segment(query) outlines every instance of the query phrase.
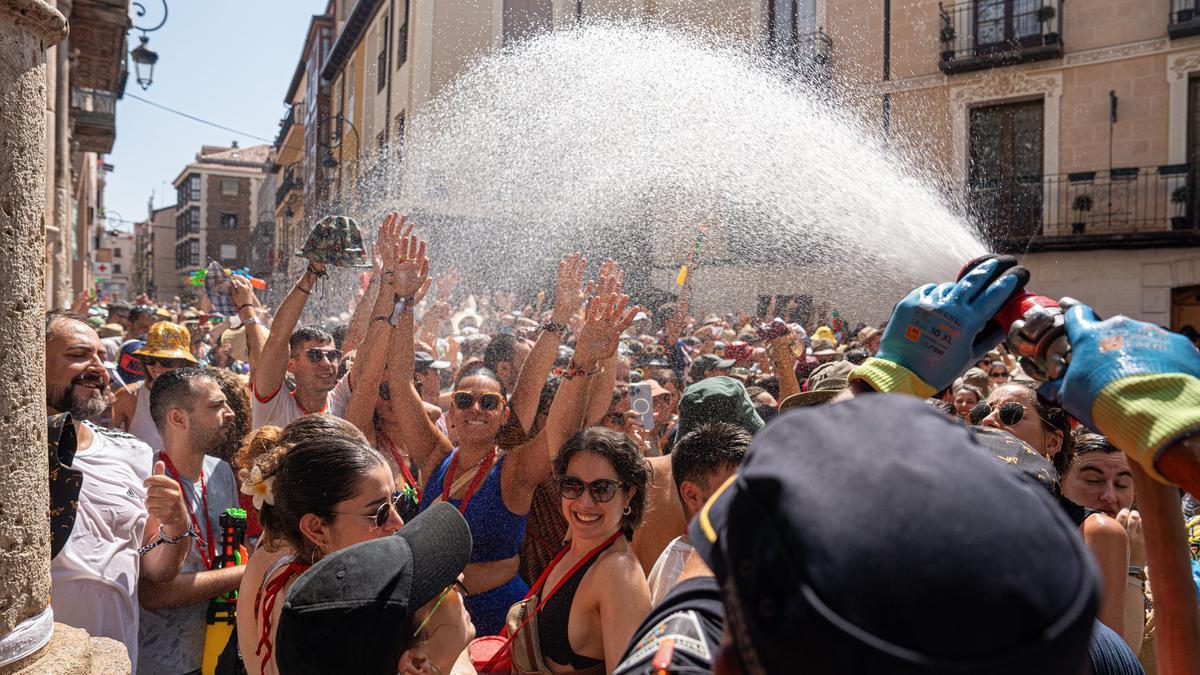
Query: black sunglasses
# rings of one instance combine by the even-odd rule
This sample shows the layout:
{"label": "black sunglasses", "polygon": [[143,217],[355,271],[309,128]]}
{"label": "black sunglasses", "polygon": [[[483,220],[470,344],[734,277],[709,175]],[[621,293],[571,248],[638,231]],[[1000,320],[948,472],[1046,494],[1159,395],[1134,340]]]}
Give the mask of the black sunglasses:
{"label": "black sunglasses", "polygon": [[997,377],[1006,377],[1009,375],[1008,371],[992,371],[989,373],[990,377],[996,378]]}
{"label": "black sunglasses", "polygon": [[[1015,425],[1023,419],[1025,411],[1025,406],[1017,402],[1008,402],[1001,405],[999,409],[999,419],[1001,423],[1007,426]],[[970,424],[977,425],[992,412],[992,406],[986,402],[980,402],[973,407],[969,414]]]}
{"label": "black sunglasses", "polygon": [[477,396],[469,392],[463,391],[457,391],[452,394],[452,401],[455,407],[460,410],[466,410],[471,408],[478,399],[480,409],[486,411],[493,411],[499,409],[503,401],[503,397],[499,393],[490,392],[484,393]]}
{"label": "black sunglasses", "polygon": [[566,476],[558,480],[560,495],[565,499],[573,500],[581,497],[585,489],[587,490],[593,500],[598,503],[605,503],[612,500],[618,488],[623,487],[623,483],[609,479],[601,479],[587,483],[577,478]]}
{"label": "black sunglasses", "polygon": [[141,356],[140,361],[147,366],[153,366],[172,369],[182,368],[190,363],[184,359],[170,358],[163,358],[148,356]]}
{"label": "black sunglasses", "polygon": [[371,515],[335,512],[329,512],[333,515],[341,515],[359,517],[372,519],[376,528],[381,528],[385,526],[390,518],[392,510],[399,514],[399,507],[404,496],[404,493],[400,491],[394,491],[389,499],[380,505],[375,514]]}
{"label": "black sunglasses", "polygon": [[309,361],[315,364],[319,363],[323,360],[327,360],[334,365],[338,364],[343,354],[341,350],[335,349],[328,349],[312,348],[305,351]]}

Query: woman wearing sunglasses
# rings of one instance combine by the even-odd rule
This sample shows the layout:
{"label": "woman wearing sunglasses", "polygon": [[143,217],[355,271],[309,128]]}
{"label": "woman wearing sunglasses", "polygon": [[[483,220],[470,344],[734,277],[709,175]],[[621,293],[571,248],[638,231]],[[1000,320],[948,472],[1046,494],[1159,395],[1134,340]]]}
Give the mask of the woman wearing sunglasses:
{"label": "woman wearing sunglasses", "polygon": [[597,673],[610,672],[617,664],[637,626],[651,608],[649,589],[640,563],[628,544],[645,511],[645,492],[651,473],[638,447],[628,435],[599,426],[575,433],[558,451],[554,464],[563,515],[568,524],[567,543],[539,579],[526,599],[512,608],[508,618],[509,631],[518,635],[510,644],[512,663],[523,672],[560,672]]}
{"label": "woman wearing sunglasses", "polygon": [[[250,673],[278,673],[274,660],[274,629],[289,588],[298,576],[323,557],[357,543],[392,534],[404,524],[395,507],[402,495],[396,492],[391,472],[379,453],[368,447],[355,428],[331,416],[320,414],[297,418],[279,435],[278,442],[254,459],[249,469],[241,468],[242,491],[252,496],[264,531],[238,591],[238,641],[243,660]],[[248,444],[253,446],[264,432],[260,429]]]}
{"label": "woman wearing sunglasses", "polygon": [[[399,420],[393,440],[407,448],[425,478],[420,497],[421,510],[441,500],[456,506],[469,524],[473,538],[471,561],[464,573],[468,608],[481,636],[499,634],[509,607],[522,598],[529,588],[517,574],[521,547],[535,489],[551,475],[551,450],[580,427],[584,406],[582,393],[601,355],[577,355],[579,366],[572,368],[558,391],[542,432],[511,449],[501,451],[496,439],[512,413],[528,434],[543,385],[558,349],[558,334],[584,299],[583,260],[577,253],[566,257],[560,265],[554,319],[545,327],[518,377],[512,401],[497,374],[485,368],[463,370],[453,385],[448,421],[457,434],[455,445],[426,415],[424,404],[413,384],[415,357],[413,306],[429,281],[424,242],[416,246],[403,236],[396,248],[405,253],[389,256],[395,263],[395,326],[388,367],[390,403]],[[602,300],[593,299],[595,342],[614,351],[619,333],[631,322],[634,311],[624,312],[626,302],[611,292],[618,281],[601,279]]]}
{"label": "woman wearing sunglasses", "polygon": [[[1053,463],[1060,476],[1066,476],[1068,462],[1074,451],[1069,416],[1062,408],[1051,405],[1039,397],[1032,383],[1013,381],[994,387],[986,400],[971,410],[971,423],[1007,431]],[[1103,582],[1102,602],[1098,618],[1116,633],[1125,635],[1125,589],[1128,567],[1129,541],[1124,529],[1117,521],[1098,512],[1084,513],[1075,503],[1065,502],[1068,515],[1074,516],[1081,535],[1098,561]]]}

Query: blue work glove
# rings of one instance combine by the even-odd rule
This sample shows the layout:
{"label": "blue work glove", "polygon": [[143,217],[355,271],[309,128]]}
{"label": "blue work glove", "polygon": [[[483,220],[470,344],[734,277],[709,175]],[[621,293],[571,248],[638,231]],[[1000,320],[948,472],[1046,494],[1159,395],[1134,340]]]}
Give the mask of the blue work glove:
{"label": "blue work glove", "polygon": [[1057,401],[1072,415],[1091,429],[1103,434],[1157,480],[1169,483],[1154,467],[1161,451],[1180,438],[1200,431],[1200,353],[1187,338],[1154,325],[1119,316],[1100,321],[1089,306],[1064,298],[1060,303],[1065,312],[1065,323],[1070,350],[1070,363],[1061,377],[1043,385],[1039,391],[1044,397]]}
{"label": "blue work glove", "polygon": [[999,344],[1003,337],[1003,330],[991,319],[1028,279],[1028,271],[1016,265],[1016,259],[1010,256],[993,256],[977,265],[956,282],[925,285],[912,291],[896,305],[882,337],[878,353],[851,372],[850,381],[864,381],[877,391],[910,394],[926,398],[951,385],[957,376]]}

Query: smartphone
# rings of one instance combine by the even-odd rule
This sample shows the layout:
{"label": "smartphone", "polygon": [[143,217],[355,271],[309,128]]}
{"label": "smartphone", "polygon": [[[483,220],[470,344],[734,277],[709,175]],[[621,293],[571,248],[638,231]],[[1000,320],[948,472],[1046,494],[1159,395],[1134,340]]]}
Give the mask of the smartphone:
{"label": "smartphone", "polygon": [[630,384],[630,409],[637,414],[639,423],[645,430],[652,430],[655,426],[650,384],[643,382]]}

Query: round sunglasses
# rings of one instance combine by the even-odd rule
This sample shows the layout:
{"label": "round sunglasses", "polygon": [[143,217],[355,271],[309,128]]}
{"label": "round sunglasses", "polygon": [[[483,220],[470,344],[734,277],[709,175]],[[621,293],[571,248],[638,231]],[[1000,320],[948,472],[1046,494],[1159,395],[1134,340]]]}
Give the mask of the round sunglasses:
{"label": "round sunglasses", "polygon": [[586,489],[594,502],[605,503],[611,501],[615,495],[619,487],[624,487],[623,483],[609,479],[600,479],[587,483],[577,478],[568,476],[558,479],[558,485],[561,497],[565,499],[572,500],[579,498]]}
{"label": "round sunglasses", "polygon": [[493,411],[499,409],[503,402],[503,398],[500,394],[492,392],[483,393],[477,396],[470,392],[462,391],[457,391],[452,393],[452,400],[454,407],[460,410],[465,410],[469,409],[478,401],[480,408],[485,411]]}
{"label": "round sunglasses", "polygon": [[376,528],[383,528],[387,523],[394,509],[399,516],[399,507],[404,496],[404,493],[400,491],[394,491],[389,499],[384,501],[378,508],[376,512],[372,515],[338,512],[329,512],[333,515],[351,516],[372,519]]}
{"label": "round sunglasses", "polygon": [[[1012,426],[1018,423],[1023,419],[1026,409],[1023,404],[1016,402],[1008,402],[1000,405],[998,416],[1001,423],[1007,426]],[[992,405],[986,402],[980,402],[973,407],[968,415],[971,425],[977,425],[993,411]]]}

